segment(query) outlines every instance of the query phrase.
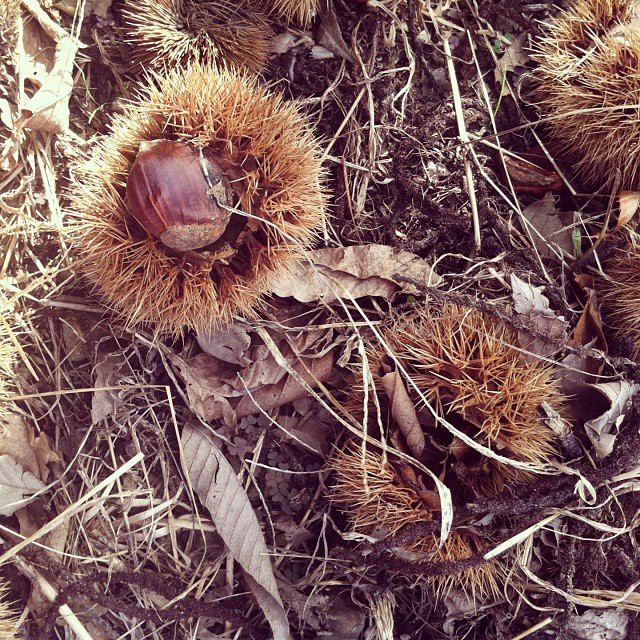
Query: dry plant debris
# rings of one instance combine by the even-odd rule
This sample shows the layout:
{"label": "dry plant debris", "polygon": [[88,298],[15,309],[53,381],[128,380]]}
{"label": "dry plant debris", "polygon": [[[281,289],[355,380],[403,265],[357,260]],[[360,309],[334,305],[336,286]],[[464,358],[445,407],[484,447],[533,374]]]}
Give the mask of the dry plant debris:
{"label": "dry plant debris", "polygon": [[[352,440],[330,460],[329,467],[335,475],[331,489],[332,500],[343,508],[354,531],[380,539],[397,534],[405,525],[428,522],[439,509],[439,501],[433,491],[426,490],[423,483],[412,470],[399,460],[393,461],[379,451],[371,449],[364,450],[357,442]],[[437,597],[445,597],[452,589],[461,590],[475,601],[482,601],[491,596],[497,597],[505,576],[505,568],[495,561],[490,562],[466,563],[486,549],[488,543],[470,529],[462,528],[452,532],[443,545],[439,546],[437,536],[432,533],[420,535],[400,548],[404,554],[415,559],[452,564],[441,574],[420,576],[432,589]],[[403,580],[401,570],[395,580]],[[410,580],[417,581],[413,575]]]}
{"label": "dry plant debris", "polygon": [[141,71],[152,69],[174,68],[196,62],[207,64],[228,65],[239,68],[247,68],[255,72],[261,72],[266,65],[273,35],[266,19],[255,5],[227,0],[128,0],[123,11],[126,20],[127,42],[131,45],[132,63]]}
{"label": "dry plant debris", "polygon": [[[8,0],[0,4],[0,272],[1,317],[0,354],[15,354],[2,373],[0,436],[0,572],[23,638],[336,638],[348,640],[437,637],[482,640],[603,637],[629,640],[640,636],[640,577],[637,547],[640,427],[636,257],[638,210],[636,132],[638,79],[636,2],[576,0],[559,12],[549,3],[373,0],[201,2],[189,0]],[[167,193],[158,177],[175,174]]]}
{"label": "dry plant debris", "polygon": [[632,0],[575,0],[552,21],[543,37],[536,41],[536,95],[549,135],[551,148],[572,164],[580,178],[595,186],[635,189],[639,186],[638,164],[639,154],[635,140],[639,134],[638,119],[640,96],[640,31],[637,20],[637,4]]}
{"label": "dry plant debris", "polygon": [[308,26],[320,6],[321,0],[261,0],[268,11],[282,18],[287,21],[291,21],[303,26]]}
{"label": "dry plant debris", "polygon": [[[109,306],[121,314],[127,326],[154,325],[160,331],[179,333],[186,328],[210,329],[237,314],[252,314],[274,278],[302,256],[323,221],[325,201],[318,147],[297,109],[247,78],[209,67],[194,65],[159,78],[145,89],[144,97],[128,106],[125,114],[114,118],[111,133],[95,145],[92,155],[72,168],[74,183],[70,190],[74,243],[83,260],[82,268]],[[132,180],[140,174],[132,174],[141,144],[160,140],[183,145],[176,155],[194,154],[187,171],[195,171],[201,182],[198,154],[207,154],[219,168],[218,184],[227,183],[227,194],[213,196],[227,217],[223,231],[199,251],[172,251],[147,233],[149,224],[136,225],[126,206]],[[158,175],[157,184],[149,183],[150,178],[142,173],[142,185],[149,186],[145,208],[175,215],[189,193],[179,191],[186,177],[184,164],[169,163],[149,167],[150,176]]]}
{"label": "dry plant debris", "polygon": [[[399,316],[381,333],[393,356],[391,361],[375,342],[369,346],[368,361],[378,394],[384,393],[391,403],[391,416],[403,418],[398,424],[412,453],[421,457],[429,447],[436,447],[466,467],[461,479],[485,495],[497,495],[508,484],[530,481],[532,475],[526,470],[481,455],[456,435],[450,442],[435,443],[443,437],[441,424],[430,414],[419,420],[427,402],[433,405],[440,417],[455,424],[475,442],[506,458],[530,464],[532,468],[542,469],[552,460],[557,450],[556,435],[543,422],[539,413],[543,404],[560,409],[559,386],[552,367],[537,359],[527,360],[518,344],[517,334],[503,323],[477,311],[446,302],[441,308],[425,307],[412,314]],[[397,371],[406,376],[407,397],[389,392],[388,376],[400,377]],[[394,410],[394,404],[411,400],[417,420],[407,421],[405,411]],[[363,383],[360,382],[357,396],[350,400],[354,407],[362,406],[364,395]],[[369,413],[376,422],[374,398],[369,401]],[[418,428],[426,433],[419,439],[411,432]],[[412,438],[421,444],[412,446]]]}

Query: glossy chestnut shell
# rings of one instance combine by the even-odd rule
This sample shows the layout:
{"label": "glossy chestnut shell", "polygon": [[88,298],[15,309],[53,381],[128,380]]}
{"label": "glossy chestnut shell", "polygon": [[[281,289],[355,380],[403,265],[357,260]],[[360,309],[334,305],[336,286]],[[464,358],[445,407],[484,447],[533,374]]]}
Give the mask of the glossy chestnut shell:
{"label": "glossy chestnut shell", "polygon": [[146,232],[170,249],[177,252],[193,251],[210,245],[221,237],[227,227],[231,213],[222,206],[231,206],[233,193],[228,179],[219,163],[194,146],[178,141],[160,139],[141,142],[138,153],[127,178],[125,203],[129,212]]}

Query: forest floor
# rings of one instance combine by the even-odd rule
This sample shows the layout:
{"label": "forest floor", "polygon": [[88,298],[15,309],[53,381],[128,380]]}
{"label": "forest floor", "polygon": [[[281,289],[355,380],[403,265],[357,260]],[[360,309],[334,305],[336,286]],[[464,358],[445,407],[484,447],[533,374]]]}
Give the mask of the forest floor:
{"label": "forest floor", "polygon": [[[551,2],[500,1],[336,0],[304,30],[275,22],[276,46],[263,81],[300,105],[321,140],[330,193],[330,217],[321,246],[357,248],[358,275],[350,283],[367,291],[357,302],[306,300],[294,288],[270,301],[259,322],[235,322],[233,331],[171,339],[124,328],[79,273],[65,228],[70,163],[109,130],[110,117],[137,95],[138,81],[128,73],[129,50],[122,37],[122,0],[23,1],[18,51],[0,51],[4,85],[0,97],[0,278],[19,351],[1,450],[35,477],[31,502],[0,517],[0,564],[26,638],[233,638],[283,636],[353,640],[428,638],[504,639],[640,637],[639,553],[635,538],[640,415],[634,398],[639,371],[629,343],[610,330],[599,302],[603,260],[626,239],[625,229],[594,250],[590,248],[620,217],[624,204],[617,197],[588,192],[548,150],[547,133],[532,103],[530,44],[557,9]],[[496,316],[515,331],[528,327],[543,344],[529,349],[558,368],[558,377],[588,369],[590,388],[570,394],[571,418],[563,420],[556,470],[488,497],[452,488],[452,529],[492,530],[491,548],[503,547],[510,576],[496,592],[473,594],[454,584],[434,590],[434,580],[461,569],[402,549],[401,538],[381,539],[351,532],[347,513],[329,497],[333,474],[327,464],[346,437],[339,411],[353,399],[351,376],[362,351],[361,333],[383,325],[391,313],[410,311],[426,295]],[[219,522],[192,490],[182,456],[182,429],[207,424],[215,446],[248,498],[259,527],[248,532],[267,547],[276,586],[261,597],[245,578],[247,569],[219,535]],[[27,119],[19,109],[39,86],[61,86],[71,80],[69,119],[63,130],[33,103]],[[56,71],[54,56],[66,33],[81,41],[70,78]],[[599,421],[610,445],[604,455],[584,423]],[[236,402],[252,378],[259,408]],[[293,333],[282,319],[302,318],[314,331]],[[422,267],[404,271],[397,256],[409,251]],[[348,269],[335,256],[326,258],[337,279]],[[426,265],[439,275],[437,286],[418,277]],[[437,536],[445,512],[429,521],[426,533]],[[516,286],[532,305],[527,312],[518,305]],[[299,386],[300,363],[313,374]],[[212,361],[226,365],[224,381]],[[482,550],[471,561],[485,563]]]}

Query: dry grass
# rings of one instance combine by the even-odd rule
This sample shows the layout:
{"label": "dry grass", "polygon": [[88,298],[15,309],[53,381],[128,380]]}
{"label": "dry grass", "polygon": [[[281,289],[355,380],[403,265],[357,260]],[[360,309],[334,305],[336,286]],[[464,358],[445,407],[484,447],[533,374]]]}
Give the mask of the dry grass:
{"label": "dry grass", "polygon": [[256,7],[244,2],[234,2],[227,0],[127,0],[124,11],[127,27],[127,40],[132,46],[132,61],[142,71],[149,69],[174,69],[194,62],[249,69],[259,73],[266,65],[273,35],[267,20]]}
{"label": "dry grass", "polygon": [[537,78],[537,101],[544,116],[551,148],[572,164],[581,179],[594,186],[611,188],[615,184],[628,189],[638,188],[640,152],[635,142],[640,133],[640,30],[634,18],[634,3],[630,0],[577,0],[551,23],[544,37],[536,43]]}
{"label": "dry grass", "polygon": [[15,363],[17,349],[14,340],[12,329],[12,320],[10,316],[11,309],[9,303],[2,293],[0,293],[0,417],[5,413],[5,401],[13,374],[13,370]]}
{"label": "dry grass", "polygon": [[[325,199],[318,147],[297,108],[245,77],[195,65],[184,71],[172,72],[147,88],[141,99],[128,107],[126,114],[113,119],[112,134],[98,142],[91,157],[72,168],[74,183],[70,191],[74,243],[83,260],[82,268],[108,306],[122,315],[127,326],[154,325],[158,330],[179,333],[186,328],[209,328],[229,321],[235,314],[252,314],[273,278],[284,271],[312,243],[324,217]],[[141,141],[164,138],[188,141],[213,153],[231,179],[237,200],[227,232],[195,260],[169,255],[158,243],[133,228],[124,204],[125,183]]]}

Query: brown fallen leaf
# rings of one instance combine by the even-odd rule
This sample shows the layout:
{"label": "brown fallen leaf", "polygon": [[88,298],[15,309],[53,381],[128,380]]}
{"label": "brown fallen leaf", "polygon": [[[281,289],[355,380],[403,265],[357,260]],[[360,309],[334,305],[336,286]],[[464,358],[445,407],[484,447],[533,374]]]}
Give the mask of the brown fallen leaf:
{"label": "brown fallen leaf", "polygon": [[[309,252],[308,256],[313,264],[305,260],[294,267],[291,273],[283,277],[273,285],[272,292],[279,297],[292,297],[301,302],[323,301],[328,304],[340,298],[378,296],[390,300],[399,292],[416,295],[421,291],[409,281],[413,280],[423,286],[435,286],[440,283],[440,278],[428,263],[413,253],[396,250],[390,246],[370,244],[341,248],[321,249]],[[409,282],[399,280],[397,276],[408,278]]]}
{"label": "brown fallen leaf", "polygon": [[[245,416],[267,411],[307,395],[307,389],[281,366],[268,346],[253,333],[252,345],[241,354],[247,364],[241,365],[232,363],[206,353],[202,353],[187,359],[171,355],[171,360],[186,385],[187,396],[192,410],[205,421],[223,419],[232,425]],[[292,369],[311,387],[327,380],[333,372],[334,362],[333,348],[337,343],[332,331],[316,330],[284,334],[272,330],[270,334]],[[229,350],[222,355],[227,360],[232,359]]]}
{"label": "brown fallen leaf", "polygon": [[43,433],[36,437],[33,427],[27,425],[19,414],[12,412],[7,412],[0,421],[0,455],[8,455],[20,465],[24,470],[29,472],[40,480],[47,481],[49,473],[49,463],[60,461],[59,457],[51,448],[49,438]]}
{"label": "brown fallen leaf", "polygon": [[0,456],[0,515],[5,516],[10,516],[18,509],[25,506],[25,501],[36,492],[44,488],[45,484],[32,473],[26,470],[10,456],[5,454]]}
{"label": "brown fallen leaf", "polygon": [[111,417],[123,402],[122,398],[118,395],[119,391],[103,389],[106,387],[116,386],[120,383],[122,376],[122,371],[126,363],[126,359],[122,353],[110,353],[102,361],[95,366],[94,371],[95,377],[94,386],[96,389],[93,394],[91,412],[92,424],[96,424],[102,420]]}
{"label": "brown fallen leaf", "polygon": [[548,337],[548,341],[524,330],[518,330],[518,338],[522,347],[535,354],[547,357],[556,352],[562,344],[566,343],[569,323],[562,317],[558,317],[549,306],[549,301],[541,292],[541,288],[533,286],[518,278],[515,274],[511,274],[512,297],[516,314],[538,334]]}
{"label": "brown fallen leaf", "polygon": [[532,203],[523,209],[523,215],[533,228],[530,231],[536,247],[542,257],[554,257],[563,252],[572,256],[574,247],[571,229],[573,218],[572,214],[556,210],[554,196],[548,191],[543,198]]}
{"label": "brown fallen leaf", "polygon": [[512,185],[517,193],[523,193],[530,194],[534,196],[543,196],[548,192],[557,191],[561,189],[563,185],[562,179],[555,170],[546,169],[526,159],[510,155],[504,154],[504,165],[509,176]]}
{"label": "brown fallen leaf", "polygon": [[513,95],[508,83],[504,82],[507,73],[513,72],[517,69],[526,66],[529,60],[529,57],[525,49],[527,34],[523,33],[512,40],[505,49],[504,53],[497,61],[494,73],[494,77],[496,84],[500,86],[502,91],[507,94]]}
{"label": "brown fallen leaf", "polygon": [[39,130],[59,134],[68,130],[70,118],[69,100],[73,87],[73,66],[78,48],[77,43],[69,36],[57,43],[54,66],[50,73],[46,76],[41,86],[32,97],[27,100],[22,109],[19,124],[33,130]]}
{"label": "brown fallen leaf", "polygon": [[344,39],[334,10],[327,0],[321,0],[319,15],[321,21],[318,33],[318,44],[346,60],[351,63],[355,62]]}
{"label": "brown fallen leaf", "polygon": [[[608,351],[608,345],[603,330],[603,323],[600,312],[600,307],[595,288],[594,278],[586,274],[577,274],[574,279],[580,294],[586,301],[581,315],[567,343],[572,346],[600,349],[605,355]],[[562,361],[564,371],[561,382],[562,392],[569,396],[581,390],[582,383],[591,383],[596,381],[604,366],[604,360],[587,354],[573,352],[566,355]],[[569,400],[569,406],[571,407],[580,401],[573,397]]]}
{"label": "brown fallen leaf", "polygon": [[382,376],[381,383],[391,405],[391,414],[403,435],[412,455],[419,459],[424,451],[426,444],[425,436],[417,416],[414,404],[410,398],[400,374],[398,371],[392,371]]}
{"label": "brown fallen leaf", "polygon": [[621,191],[618,196],[619,204],[619,213],[616,225],[616,229],[623,227],[631,221],[637,212],[640,205],[640,191]]}
{"label": "brown fallen leaf", "polygon": [[268,549],[258,520],[249,500],[232,467],[204,430],[191,426],[185,426],[181,435],[182,453],[182,465],[193,486],[194,490],[210,514],[218,532],[232,556],[249,578],[248,582],[272,629],[274,640],[290,640],[289,626],[272,568]]}

